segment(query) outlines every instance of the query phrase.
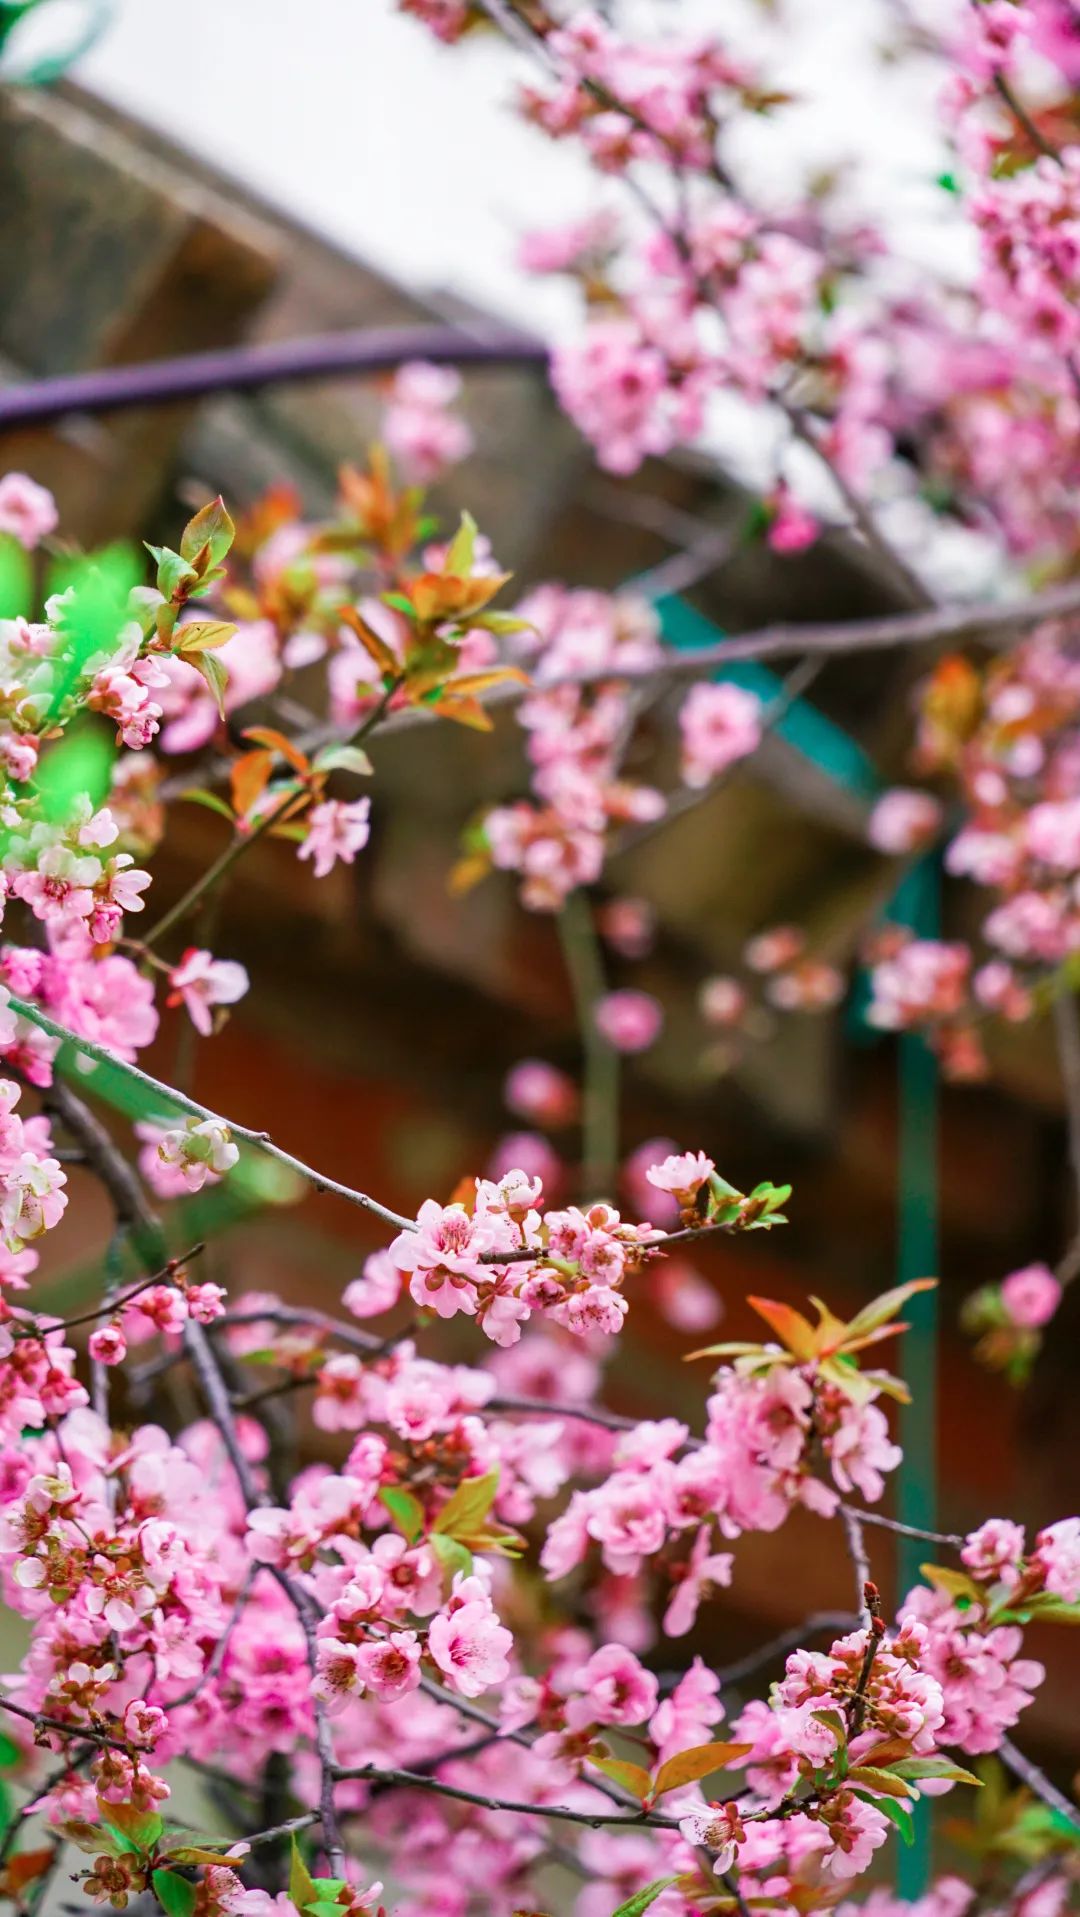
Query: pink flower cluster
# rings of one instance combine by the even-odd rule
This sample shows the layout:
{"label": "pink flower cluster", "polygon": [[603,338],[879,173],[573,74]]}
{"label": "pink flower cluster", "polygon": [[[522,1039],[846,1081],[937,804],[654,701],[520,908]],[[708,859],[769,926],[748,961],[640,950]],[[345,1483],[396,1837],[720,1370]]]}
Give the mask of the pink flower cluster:
{"label": "pink flower cluster", "polygon": [[488,1337],[498,1344],[514,1343],[533,1312],[541,1312],[574,1333],[614,1333],[619,1329],[628,1306],[621,1287],[659,1235],[652,1227],[628,1223],[608,1204],[539,1213],[537,1206],[542,1196],[540,1181],[514,1169],[498,1181],[476,1180],[476,1204],[471,1211],[459,1202],[445,1207],[430,1199],[419,1208],[416,1231],[401,1232],[388,1249],[391,1260],[407,1278],[414,1303],[444,1319],[461,1313],[475,1318]]}
{"label": "pink flower cluster", "polygon": [[[635,669],[655,662],[660,655],[656,617],[643,601],[546,586],[529,595],[518,610],[533,629],[530,661],[537,690],[522,703],[517,714],[527,733],[534,799],[496,808],[486,816],[485,833],[494,866],[522,874],[522,902],[533,910],[556,910],[573,888],[595,881],[602,868],[607,836],[612,825],[654,822],[664,811],[664,800],[657,790],[622,777],[619,763],[632,714],[626,687],[619,684],[619,668]],[[544,683],[593,674],[597,682],[587,687],[567,683],[545,692]]]}

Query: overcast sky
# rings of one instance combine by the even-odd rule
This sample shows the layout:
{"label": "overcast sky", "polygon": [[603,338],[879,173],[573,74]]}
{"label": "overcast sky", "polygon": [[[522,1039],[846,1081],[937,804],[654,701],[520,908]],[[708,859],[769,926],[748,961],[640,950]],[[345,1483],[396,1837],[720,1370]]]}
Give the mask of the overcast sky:
{"label": "overcast sky", "polygon": [[[573,155],[518,121],[510,107],[516,78],[531,69],[493,37],[477,36],[458,49],[445,49],[389,0],[111,0],[111,26],[75,70],[78,80],[193,150],[341,245],[418,291],[452,290],[494,315],[555,337],[580,324],[576,294],[556,281],[529,279],[514,265],[517,235],[588,211],[601,195],[618,208],[627,204],[616,181],[598,183]],[[887,63],[880,55],[895,25],[895,0],[780,0],[778,26],[758,0],[629,0],[647,23],[692,31],[726,25],[739,52],[759,51],[766,79],[798,97],[775,121],[748,123],[725,153],[760,199],[785,200],[813,166],[849,162],[851,207],[885,222],[901,254],[962,274],[953,203],[936,182],[945,160],[934,102],[940,75],[926,63]],[[771,482],[770,424],[761,412],[724,395],[713,402],[706,444],[751,485]],[[966,536],[945,536],[909,498],[888,508],[894,536],[921,546],[930,536],[950,587],[973,561]],[[789,465],[821,510],[830,511],[831,493],[816,463],[794,450]],[[109,0],[56,0],[42,10],[36,32],[72,9],[110,5]]]}
{"label": "overcast sky", "polygon": [[[551,327],[571,310],[558,289],[524,280],[513,264],[515,236],[525,226],[550,224],[589,205],[593,188],[570,154],[519,123],[507,108],[518,66],[493,39],[479,38],[447,50],[385,0],[114,0],[113,23],[77,76],[132,113],[144,116],[339,242],[416,287],[450,286],[507,317]],[[790,165],[794,180],[805,156],[831,161],[839,154],[857,161],[859,196],[890,208],[914,247],[932,245],[945,197],[932,184],[942,162],[925,78],[882,65],[874,54],[888,30],[889,0],[789,0],[771,74],[808,102],[786,113],[783,137],[764,127],[747,152],[757,188]],[[683,29],[742,17],[752,34],[768,35],[754,0],[661,0],[646,12]]]}

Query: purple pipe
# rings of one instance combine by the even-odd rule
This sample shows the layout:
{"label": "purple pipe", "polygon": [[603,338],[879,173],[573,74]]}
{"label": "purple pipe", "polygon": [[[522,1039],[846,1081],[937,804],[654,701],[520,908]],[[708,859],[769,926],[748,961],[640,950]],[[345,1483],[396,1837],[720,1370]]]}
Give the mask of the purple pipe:
{"label": "purple pipe", "polygon": [[468,334],[446,326],[345,330],[305,339],[237,346],[170,359],[131,364],[44,379],[0,390],[0,427],[39,425],[72,413],[97,414],[200,397],[223,391],[242,391],[292,381],[317,380],[352,374],[366,376],[391,370],[409,360],[487,367],[546,365],[548,353],[544,343],[508,329],[494,328]]}

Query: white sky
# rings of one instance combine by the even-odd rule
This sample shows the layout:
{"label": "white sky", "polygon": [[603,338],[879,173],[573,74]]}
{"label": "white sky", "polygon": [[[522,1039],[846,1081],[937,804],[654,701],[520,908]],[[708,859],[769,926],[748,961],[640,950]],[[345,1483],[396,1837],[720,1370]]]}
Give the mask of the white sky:
{"label": "white sky", "polygon": [[[453,290],[496,316],[550,336],[574,330],[579,320],[576,294],[556,281],[527,278],[514,264],[517,235],[576,216],[598,204],[596,181],[574,155],[520,122],[510,108],[515,76],[530,69],[492,36],[446,50],[389,0],[112,0],[112,25],[75,73],[81,83],[190,148],[342,246],[419,291]],[[785,0],[779,29],[754,0],[631,0],[648,26],[691,32],[726,24],[740,53],[759,45],[768,81],[799,96],[776,120],[746,125],[726,154],[760,199],[795,192],[808,167],[848,162],[852,204],[885,223],[902,255],[962,273],[950,197],[934,182],[945,161],[935,110],[936,71],[909,61],[891,65],[879,58],[896,18],[890,0]],[[709,445],[750,481],[769,475],[769,430],[736,403],[723,401],[710,422]],[[894,509],[894,535],[923,543],[930,532],[945,569],[939,583],[957,584],[953,561],[967,574],[971,556],[901,501]],[[108,0],[59,0],[42,10],[35,32],[53,31],[67,7],[79,14]],[[599,189],[616,208],[626,205],[616,181]]]}
{"label": "white sky", "polygon": [[[552,224],[589,206],[593,187],[573,155],[518,122],[507,106],[520,63],[486,35],[446,50],[388,0],[115,0],[112,25],[77,76],[134,115],[142,115],[346,247],[417,287],[451,287],[506,317],[549,328],[571,309],[555,287],[524,279],[513,263],[515,236],[524,226]],[[882,65],[874,55],[889,30],[889,0],[788,0],[782,34],[768,29],[754,0],[657,0],[646,16],[686,31],[732,20],[774,49],[769,73],[808,101],[785,112],[781,139],[773,126],[752,130],[744,148],[758,191],[782,169],[796,181],[803,159],[854,161],[859,199],[890,210],[911,245],[923,252],[948,206],[933,182],[942,159],[926,77]]]}

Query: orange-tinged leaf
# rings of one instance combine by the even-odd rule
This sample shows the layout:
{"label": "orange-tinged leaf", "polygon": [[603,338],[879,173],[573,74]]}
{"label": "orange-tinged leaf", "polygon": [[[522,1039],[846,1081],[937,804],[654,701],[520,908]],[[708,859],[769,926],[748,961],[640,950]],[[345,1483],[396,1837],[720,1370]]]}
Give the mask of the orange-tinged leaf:
{"label": "orange-tinged leaf", "polygon": [[279,754],[299,773],[306,774],[309,769],[309,761],[305,754],[283,734],[274,728],[258,726],[246,729],[243,736],[268,749]]}
{"label": "orange-tinged leaf", "polygon": [[819,1321],[817,1332],[821,1345],[822,1355],[838,1350],[844,1342],[848,1329],[847,1323],[837,1318],[826,1304],[815,1296],[811,1296],[810,1302],[818,1313]]}
{"label": "orange-tinged leaf", "polygon": [[396,677],[401,671],[400,662],[392,650],[374,631],[355,607],[346,606],[341,609],[340,617],[343,623],[349,626],[382,674]]}
{"label": "orange-tinged leaf", "polygon": [[485,853],[467,854],[456,861],[449,874],[447,884],[449,893],[455,897],[464,896],[490,875],[492,868],[491,857]]}
{"label": "orange-tinged leaf", "polygon": [[656,1797],[701,1779],[724,1767],[745,1757],[753,1748],[752,1744],[723,1741],[711,1741],[677,1754],[662,1764],[655,1778],[654,1793]]}
{"label": "orange-tinged leaf", "polygon": [[784,1345],[802,1361],[812,1360],[819,1355],[818,1334],[802,1314],[782,1302],[751,1296],[747,1301],[776,1333]]}
{"label": "orange-tinged leaf", "polygon": [[0,1878],[5,1896],[21,1901],[21,1893],[49,1869],[56,1853],[51,1845],[18,1852],[8,1858],[2,1870]]}
{"label": "orange-tinged leaf", "polygon": [[504,683],[516,683],[526,686],[531,684],[528,674],[514,666],[498,666],[486,670],[456,676],[448,682],[448,691],[453,694],[466,693],[474,695]]}
{"label": "orange-tinged leaf", "polygon": [[230,786],[234,810],[240,818],[246,817],[265,790],[273,767],[273,753],[266,749],[250,751],[235,761],[230,769]]}
{"label": "orange-tinged leaf", "polygon": [[592,1765],[643,1802],[649,1798],[653,1788],[651,1776],[646,1769],[630,1761],[621,1759],[589,1757],[589,1761]]}
{"label": "orange-tinged leaf", "polygon": [[483,575],[471,578],[462,578],[452,574],[424,573],[408,582],[407,595],[419,619],[425,622],[466,619],[471,613],[480,611],[501,589],[511,577],[510,573]]}
{"label": "orange-tinged leaf", "polygon": [[473,699],[442,697],[433,709],[439,717],[447,718],[473,729],[486,732],[493,731],[493,721],[487,710],[477,701]]}

